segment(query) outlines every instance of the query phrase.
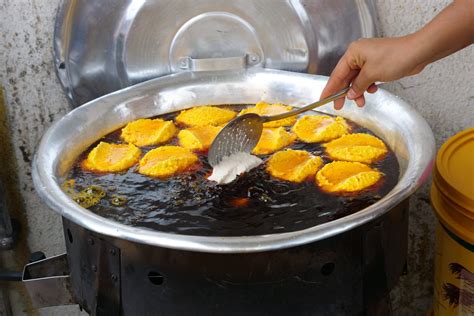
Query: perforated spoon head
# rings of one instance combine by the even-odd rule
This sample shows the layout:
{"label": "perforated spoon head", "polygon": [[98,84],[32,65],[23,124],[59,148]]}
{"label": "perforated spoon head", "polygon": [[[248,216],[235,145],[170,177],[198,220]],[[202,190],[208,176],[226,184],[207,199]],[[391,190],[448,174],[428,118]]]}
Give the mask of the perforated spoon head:
{"label": "perforated spoon head", "polygon": [[260,116],[253,113],[249,113],[237,117],[226,125],[219,133],[214,140],[209,150],[208,157],[209,164],[213,167],[217,165],[223,158],[239,152],[250,153],[257,144],[262,134],[264,119]]}
{"label": "perforated spoon head", "polygon": [[262,133],[263,123],[282,119],[308,111],[333,101],[346,95],[350,88],[348,87],[326,98],[297,109],[271,116],[262,116],[252,113],[245,114],[234,119],[225,126],[216,137],[211,146],[208,155],[208,160],[211,166],[215,166],[225,157],[240,152],[250,153],[257,144]]}

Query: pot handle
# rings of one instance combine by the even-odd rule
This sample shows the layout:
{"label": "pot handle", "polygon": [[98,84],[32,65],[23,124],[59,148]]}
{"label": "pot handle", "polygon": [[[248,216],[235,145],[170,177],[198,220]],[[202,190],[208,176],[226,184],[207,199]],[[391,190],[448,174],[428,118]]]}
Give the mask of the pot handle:
{"label": "pot handle", "polygon": [[29,294],[32,301],[33,307],[38,308],[51,306],[68,305],[77,304],[74,300],[71,292],[71,288],[68,263],[66,253],[27,264],[24,268],[22,276],[22,280]]}

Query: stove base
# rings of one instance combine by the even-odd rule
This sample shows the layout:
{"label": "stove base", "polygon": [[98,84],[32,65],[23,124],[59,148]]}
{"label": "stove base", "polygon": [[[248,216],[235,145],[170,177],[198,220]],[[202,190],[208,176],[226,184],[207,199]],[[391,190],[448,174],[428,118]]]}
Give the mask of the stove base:
{"label": "stove base", "polygon": [[202,253],[155,247],[112,238],[91,232],[64,218],[64,226],[73,295],[82,308],[94,315],[322,315],[358,315],[371,314],[375,311],[390,311],[388,293],[397,281],[406,263],[408,218],[408,199],[379,218],[362,226],[327,239],[292,248],[256,253],[228,254]]}

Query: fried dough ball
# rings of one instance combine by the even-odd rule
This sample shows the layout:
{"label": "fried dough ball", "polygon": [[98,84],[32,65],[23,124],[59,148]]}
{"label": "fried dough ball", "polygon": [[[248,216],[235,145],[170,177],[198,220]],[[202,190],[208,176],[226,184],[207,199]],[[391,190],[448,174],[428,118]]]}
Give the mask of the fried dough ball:
{"label": "fried dough ball", "polygon": [[217,126],[226,123],[234,118],[238,114],[231,110],[218,107],[204,106],[201,106],[182,111],[176,118],[176,122],[189,126]]}
{"label": "fried dough ball", "polygon": [[104,172],[119,172],[129,168],[138,162],[141,152],[139,148],[132,144],[113,144],[104,142],[100,142],[88,155],[87,159],[82,164],[85,169],[93,171]]}
{"label": "fried dough ball", "polygon": [[289,149],[287,150],[278,152],[272,155],[268,161],[266,169],[269,174],[276,178],[298,183],[302,182],[307,178],[315,175],[317,171],[323,163],[321,157],[315,156],[304,150],[295,150]]}
{"label": "fried dough ball", "polygon": [[332,140],[348,133],[349,127],[343,117],[333,117],[325,115],[307,115],[300,118],[292,128],[293,131],[301,141],[308,143],[324,142]]}
{"label": "fried dough ball", "polygon": [[185,170],[193,164],[198,161],[198,157],[188,149],[177,146],[163,146],[149,151],[140,161],[138,171],[142,174],[157,177],[166,177],[174,175]]}
{"label": "fried dough ball", "polygon": [[278,128],[264,128],[260,139],[255,148],[253,149],[252,153],[258,155],[270,154],[285,147],[289,145],[296,139],[295,135],[286,131],[282,126]]}
{"label": "fried dough ball", "polygon": [[357,162],[336,161],[325,165],[316,175],[316,183],[321,189],[328,192],[349,193],[363,190],[377,183],[382,177],[382,173],[364,164]]}
{"label": "fried dough ball", "polygon": [[171,121],[165,121],[161,119],[140,119],[129,123],[122,129],[121,136],[122,139],[137,146],[147,146],[160,144],[168,141],[174,136],[177,130],[173,122]]}
{"label": "fried dough ball", "polygon": [[[239,116],[244,114],[251,113],[255,113],[261,116],[271,116],[287,112],[292,110],[292,107],[277,103],[275,104],[269,104],[263,101],[258,103],[253,107],[247,108],[242,110],[239,114]],[[274,127],[289,126],[293,125],[296,121],[296,115],[291,117],[275,121],[267,122],[262,125],[265,127]]]}
{"label": "fried dough ball", "polygon": [[323,145],[326,150],[326,152],[332,159],[367,163],[371,163],[383,157],[388,151],[384,143],[376,137],[368,134],[360,133],[352,134],[345,135],[337,139]]}
{"label": "fried dough ball", "polygon": [[222,128],[223,127],[209,126],[200,126],[196,127],[192,127],[185,129],[181,130],[178,134],[179,142],[181,146],[191,150],[195,150],[204,151],[208,149],[211,145],[213,141]]}

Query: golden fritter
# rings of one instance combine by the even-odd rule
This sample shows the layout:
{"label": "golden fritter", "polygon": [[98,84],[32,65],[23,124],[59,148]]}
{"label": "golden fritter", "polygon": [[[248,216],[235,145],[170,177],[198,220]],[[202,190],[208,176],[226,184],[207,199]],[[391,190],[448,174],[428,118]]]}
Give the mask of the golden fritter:
{"label": "golden fritter", "polygon": [[89,154],[87,158],[82,164],[85,169],[93,171],[104,172],[119,172],[129,168],[138,162],[141,152],[139,148],[132,144],[112,144],[104,142],[100,142]]}
{"label": "golden fritter", "polygon": [[181,111],[181,113],[175,118],[176,122],[189,126],[217,126],[226,123],[231,120],[237,115],[234,111],[227,109],[217,107],[205,106],[198,106],[200,107],[195,107],[188,110]]}
{"label": "golden fritter", "polygon": [[308,143],[324,142],[332,140],[348,133],[349,127],[343,117],[333,117],[325,115],[307,115],[300,118],[292,128],[293,131],[301,141]]}
{"label": "golden fritter", "polygon": [[222,128],[223,127],[209,126],[200,126],[196,127],[192,127],[185,129],[181,130],[178,134],[179,142],[181,146],[191,150],[205,151],[210,147],[213,141]]}
{"label": "golden fritter", "polygon": [[[239,115],[250,113],[255,113],[261,116],[271,116],[287,112],[292,110],[292,107],[277,103],[275,104],[269,104],[263,101],[258,103],[253,107],[247,108],[242,110]],[[267,122],[262,125],[265,127],[274,127],[289,126],[293,125],[296,121],[296,115],[291,117],[275,121]]]}
{"label": "golden fritter", "polygon": [[160,144],[168,141],[174,136],[177,130],[173,122],[171,121],[165,121],[161,119],[140,119],[129,123],[121,130],[121,138],[127,142],[141,147]]}
{"label": "golden fritter", "polygon": [[149,151],[140,161],[138,171],[142,174],[157,177],[166,177],[174,175],[183,171],[190,167],[193,164],[198,161],[198,156],[193,153],[188,149],[177,146],[163,146]]}
{"label": "golden fritter", "polygon": [[256,146],[251,153],[259,155],[269,154],[281,149],[289,145],[296,139],[295,135],[286,131],[284,127],[280,127],[276,128],[264,128],[260,139]]}
{"label": "golden fritter", "polygon": [[382,173],[375,169],[371,168],[367,165],[357,162],[335,161],[324,166],[316,175],[316,183],[323,191],[331,192],[346,193],[360,191],[372,186],[382,178]]}
{"label": "golden fritter", "polygon": [[298,183],[302,182],[309,177],[315,175],[317,171],[323,163],[321,157],[315,156],[304,150],[295,150],[289,149],[287,150],[278,152],[271,156],[267,163],[266,169],[269,174],[276,178]]}
{"label": "golden fritter", "polygon": [[367,163],[371,163],[383,157],[388,151],[387,147],[385,145],[381,140],[374,136],[362,133],[357,133],[355,134],[351,134],[345,135],[324,145],[326,152],[332,159]]}

